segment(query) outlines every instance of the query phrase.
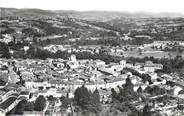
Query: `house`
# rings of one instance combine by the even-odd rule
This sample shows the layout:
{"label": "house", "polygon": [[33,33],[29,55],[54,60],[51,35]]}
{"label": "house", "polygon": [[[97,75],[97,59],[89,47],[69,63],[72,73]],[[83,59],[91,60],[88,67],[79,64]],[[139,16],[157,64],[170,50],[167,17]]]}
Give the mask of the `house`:
{"label": "house", "polygon": [[50,87],[51,86],[49,82],[48,84],[48,81],[42,81],[36,80],[38,81],[33,81],[29,80],[31,81],[25,81],[25,84],[26,88],[31,89],[33,88],[38,89],[39,87],[43,87],[43,89],[46,89],[46,87]]}
{"label": "house", "polygon": [[23,49],[26,53],[29,49],[29,46],[24,46]]}
{"label": "house", "polygon": [[36,79],[36,78],[32,72],[31,71],[27,71],[25,70],[20,72],[22,73],[20,74],[21,76],[25,81],[32,80],[32,81]]}
{"label": "house", "polygon": [[18,93],[16,91],[12,90],[3,89],[1,90],[0,91],[0,100],[1,102],[4,101],[10,96],[15,95],[13,94]]}
{"label": "house", "polygon": [[22,97],[26,97],[24,98],[29,99],[30,93],[30,91],[26,90],[28,91],[21,91],[19,97],[19,98]]}
{"label": "house", "polygon": [[156,80],[158,77],[157,73],[152,72],[147,74],[151,75],[150,76],[152,81],[153,80]]}
{"label": "house", "polygon": [[62,62],[57,61],[53,61],[52,63],[55,67],[60,68],[62,68],[62,70],[65,66],[66,65]]}
{"label": "house", "polygon": [[144,66],[144,63],[135,63],[134,67],[137,69],[141,70]]}
{"label": "house", "polygon": [[7,112],[8,113],[10,111],[17,105],[19,101],[18,102],[17,97],[9,97],[9,98],[5,100],[5,101],[0,104],[0,112],[1,116],[5,116]]}
{"label": "house", "polygon": [[60,89],[65,88],[65,86],[66,86],[62,80],[51,80],[49,81],[50,87],[60,88],[62,88]]}
{"label": "house", "polygon": [[110,75],[118,76],[121,72],[121,70],[125,67],[126,63],[126,61],[121,61],[120,64],[116,63],[111,63],[107,65],[102,67],[102,66],[98,68],[99,71],[105,74]]}
{"label": "house", "polygon": [[54,88],[50,88],[49,90],[45,90],[39,91],[38,96],[43,95],[45,97],[53,95],[51,96],[58,98],[59,98],[64,95],[65,95],[65,91],[63,95],[62,92],[63,91],[58,91],[58,89]]}
{"label": "house", "polygon": [[12,37],[10,34],[4,34],[3,36],[5,37],[2,39],[0,39],[0,41],[5,43],[8,44],[10,42],[14,41],[13,35]]}
{"label": "house", "polygon": [[147,72],[154,72],[155,70],[159,70],[163,69],[163,65],[161,64],[154,64],[154,63],[150,61],[146,61],[144,66],[144,70]]}
{"label": "house", "polygon": [[72,62],[76,62],[77,61],[76,56],[72,54],[70,58],[68,59]]}
{"label": "house", "polygon": [[112,75],[116,76],[120,73],[116,72],[116,70],[112,67],[102,67],[98,68],[98,70],[99,71],[104,74],[107,75]]}
{"label": "house", "polygon": [[174,89],[173,93],[174,95],[178,95],[181,90],[182,90],[184,89],[179,86],[174,86],[173,89]]}
{"label": "house", "polygon": [[121,86],[126,83],[126,79],[118,78],[114,78],[116,79],[110,80],[105,84],[105,88],[107,89],[112,88],[118,88],[116,87]]}
{"label": "house", "polygon": [[79,67],[79,62],[77,60],[75,55],[71,55],[71,58],[70,56],[68,63],[67,61],[68,66],[72,69]]}
{"label": "house", "polygon": [[99,66],[105,66],[106,63],[104,61],[100,60],[95,60],[94,59],[93,64],[98,67]]}

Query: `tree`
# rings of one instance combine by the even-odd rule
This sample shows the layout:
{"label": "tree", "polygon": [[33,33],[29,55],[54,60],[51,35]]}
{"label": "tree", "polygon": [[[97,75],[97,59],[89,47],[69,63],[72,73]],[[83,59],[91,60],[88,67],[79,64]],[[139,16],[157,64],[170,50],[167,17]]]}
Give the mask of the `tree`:
{"label": "tree", "polygon": [[139,55],[142,55],[142,50],[140,48],[138,49]]}
{"label": "tree", "polygon": [[45,100],[44,96],[40,95],[42,96],[39,96],[36,100],[34,104],[34,110],[39,111],[41,111],[45,108],[46,104],[46,98]]}
{"label": "tree", "polygon": [[9,52],[9,49],[7,44],[0,42],[0,54],[2,54],[2,56],[0,57],[6,58],[10,58],[11,56]]}
{"label": "tree", "polygon": [[82,87],[76,89],[75,94],[74,92],[75,97],[74,95],[74,100],[78,106],[80,106],[83,110],[90,111],[88,112],[99,114],[97,113],[101,110],[100,101],[100,97],[99,93],[97,89],[92,93],[89,91],[88,90],[86,87],[82,86]]}
{"label": "tree", "polygon": [[162,95],[167,93],[167,90],[164,89],[159,87],[159,86],[156,85],[152,87],[149,86],[144,90],[145,92],[150,94],[153,95]]}
{"label": "tree", "polygon": [[11,34],[15,32],[15,30],[14,29],[7,27],[9,28],[7,28],[3,31],[0,32],[3,34]]}
{"label": "tree", "polygon": [[48,101],[52,103],[56,100],[55,96],[54,98],[53,95],[51,95],[47,97]]}
{"label": "tree", "polygon": [[26,106],[25,104],[25,109],[23,110],[28,111],[33,111],[34,109],[34,103],[32,102],[27,102]]}
{"label": "tree", "polygon": [[145,73],[141,74],[140,78],[142,78],[144,82],[148,81],[150,85],[151,83],[152,85],[151,76],[148,74],[143,74]]}
{"label": "tree", "polygon": [[25,107],[27,103],[27,101],[25,100],[21,100],[23,101],[20,101],[16,107],[15,114],[23,114]]}
{"label": "tree", "polygon": [[128,77],[126,80],[126,82],[123,86],[122,84],[123,88],[119,86],[118,89],[119,87],[119,93],[115,93],[117,92],[113,89],[111,89],[112,93],[112,94],[113,100],[112,98],[113,102],[114,102],[118,101],[122,103],[123,101],[123,103],[127,101],[133,101],[138,100],[139,96],[135,91],[134,93],[133,86],[133,85],[130,78]]}
{"label": "tree", "polygon": [[142,87],[139,87],[137,91],[137,92],[141,94],[143,91]]}
{"label": "tree", "polygon": [[29,95],[29,99],[31,99],[33,97],[33,93],[30,93]]}
{"label": "tree", "polygon": [[98,90],[97,89],[92,93],[90,103],[91,101],[90,106],[90,110],[95,113],[97,113],[101,110],[100,99],[100,95]]}
{"label": "tree", "polygon": [[71,100],[68,98],[64,96],[63,95],[60,99],[62,103],[61,107],[64,108],[68,108],[71,103]]}
{"label": "tree", "polygon": [[41,86],[37,88],[39,88],[39,90],[43,90],[44,88],[45,87]]}
{"label": "tree", "polygon": [[114,89],[114,88],[111,89],[112,95],[113,102],[115,98],[117,101],[118,98],[118,94]]}
{"label": "tree", "polygon": [[132,83],[130,78],[128,76],[126,79],[126,82],[123,86],[124,89],[132,91],[134,86]]}
{"label": "tree", "polygon": [[89,103],[90,94],[87,88],[85,86],[84,88],[84,84],[82,87],[76,89],[76,91],[74,93],[74,100],[75,100],[77,105],[81,106],[82,108],[86,108],[86,107]]}
{"label": "tree", "polygon": [[151,108],[148,104],[146,104],[143,109],[143,116],[151,116],[151,110],[150,112]]}

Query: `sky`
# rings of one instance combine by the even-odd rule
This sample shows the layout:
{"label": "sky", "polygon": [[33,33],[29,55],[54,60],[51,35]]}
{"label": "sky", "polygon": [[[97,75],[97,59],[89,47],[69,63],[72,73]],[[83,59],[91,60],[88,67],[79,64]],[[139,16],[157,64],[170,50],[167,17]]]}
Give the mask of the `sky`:
{"label": "sky", "polygon": [[36,8],[48,10],[68,10],[87,11],[93,10],[106,11],[119,11],[138,12],[151,12],[155,13],[164,12],[173,12],[180,13],[184,14],[184,0],[0,0],[0,7],[4,7],[23,8]]}

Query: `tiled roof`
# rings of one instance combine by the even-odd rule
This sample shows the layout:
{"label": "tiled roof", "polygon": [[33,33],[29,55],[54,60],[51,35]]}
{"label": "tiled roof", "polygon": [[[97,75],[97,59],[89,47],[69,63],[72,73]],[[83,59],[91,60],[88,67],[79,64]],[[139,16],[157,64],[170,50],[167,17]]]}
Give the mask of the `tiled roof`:
{"label": "tiled roof", "polygon": [[16,101],[17,98],[15,97],[11,97],[9,98],[2,103],[0,105],[0,109],[3,109],[4,110],[8,108],[12,103]]}

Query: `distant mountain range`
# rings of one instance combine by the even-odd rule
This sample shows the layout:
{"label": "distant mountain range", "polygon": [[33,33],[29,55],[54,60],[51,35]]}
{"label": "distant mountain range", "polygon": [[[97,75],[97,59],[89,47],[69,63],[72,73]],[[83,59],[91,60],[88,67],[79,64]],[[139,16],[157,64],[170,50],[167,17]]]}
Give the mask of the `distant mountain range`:
{"label": "distant mountain range", "polygon": [[25,9],[7,8],[2,8],[1,6],[0,11],[1,17],[10,16],[17,16],[25,18],[29,18],[50,17],[69,17],[82,19],[89,20],[93,20],[104,21],[121,18],[146,18],[163,17],[183,17],[184,19],[184,14],[178,13],[167,13],[169,12],[163,13],[159,13],[141,12],[130,13],[128,12],[124,12],[106,11],[81,11],[63,10],[54,10],[56,11],[50,10],[32,9]]}

